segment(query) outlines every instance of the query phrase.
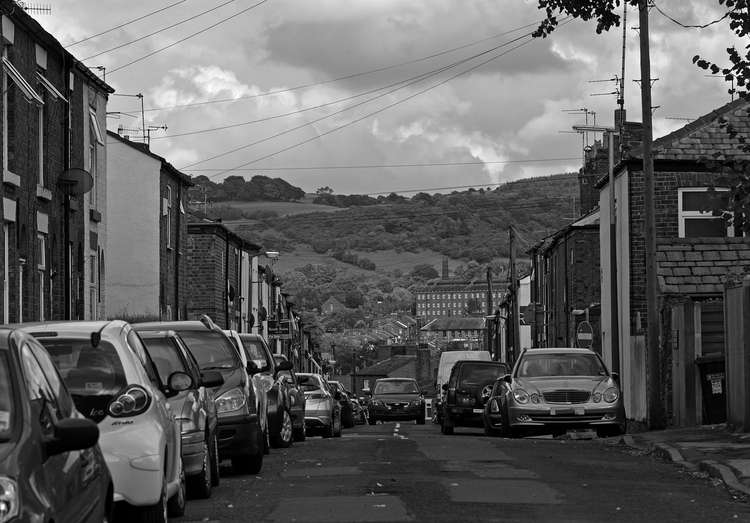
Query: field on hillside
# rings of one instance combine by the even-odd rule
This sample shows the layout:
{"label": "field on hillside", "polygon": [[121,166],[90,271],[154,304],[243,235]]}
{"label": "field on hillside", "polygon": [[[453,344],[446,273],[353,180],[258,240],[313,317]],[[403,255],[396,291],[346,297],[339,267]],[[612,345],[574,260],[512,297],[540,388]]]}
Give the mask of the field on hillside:
{"label": "field on hillside", "polygon": [[315,212],[326,212],[341,211],[341,208],[331,206],[314,204],[309,201],[297,202],[254,201],[225,201],[221,202],[216,202],[215,206],[225,206],[234,208],[242,212],[265,211],[274,211],[280,216],[287,216],[291,215]]}

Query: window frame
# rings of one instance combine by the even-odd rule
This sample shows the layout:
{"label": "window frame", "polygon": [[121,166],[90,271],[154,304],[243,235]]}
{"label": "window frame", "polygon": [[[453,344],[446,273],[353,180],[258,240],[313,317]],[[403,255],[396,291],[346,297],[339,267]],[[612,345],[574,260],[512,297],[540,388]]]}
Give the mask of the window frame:
{"label": "window frame", "polygon": [[[725,220],[720,216],[714,216],[712,211],[696,211],[692,210],[686,211],[683,210],[683,196],[687,193],[708,193],[711,188],[707,186],[699,187],[679,187],[677,190],[677,204],[678,238],[686,238],[686,220]],[[726,228],[724,237],[734,237],[734,227],[729,224]],[[729,192],[730,188],[720,187],[716,187],[712,189],[717,192]]]}

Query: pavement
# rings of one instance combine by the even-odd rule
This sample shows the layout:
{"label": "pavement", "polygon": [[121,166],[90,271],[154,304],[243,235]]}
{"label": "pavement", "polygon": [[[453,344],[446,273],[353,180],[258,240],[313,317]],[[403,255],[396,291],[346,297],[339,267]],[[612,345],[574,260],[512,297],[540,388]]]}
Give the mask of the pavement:
{"label": "pavement", "polygon": [[610,438],[613,442],[650,452],[659,457],[692,471],[701,471],[714,478],[721,479],[729,488],[750,496],[750,433],[733,432],[726,424],[718,424],[693,427],[648,431],[623,435],[618,438]]}

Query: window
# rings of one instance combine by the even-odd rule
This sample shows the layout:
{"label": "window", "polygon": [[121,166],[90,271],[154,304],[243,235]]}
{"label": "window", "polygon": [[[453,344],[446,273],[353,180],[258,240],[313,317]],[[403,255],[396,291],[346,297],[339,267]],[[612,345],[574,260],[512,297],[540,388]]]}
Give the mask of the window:
{"label": "window", "polygon": [[171,186],[166,186],[166,196],[163,203],[165,207],[164,213],[166,218],[166,242],[167,248],[172,248],[172,190]]}
{"label": "window", "polygon": [[95,105],[97,100],[93,99],[94,105],[89,107],[89,171],[93,179],[94,183],[92,188],[89,192],[89,202],[93,208],[97,208],[98,192],[98,174],[97,170],[98,160],[98,147],[104,144],[103,136],[98,123]]}
{"label": "window", "polygon": [[727,224],[726,216],[715,216],[711,208],[721,207],[722,201],[726,202],[728,195],[728,188],[717,188],[710,192],[708,187],[697,187],[695,188],[684,188],[678,189],[678,233],[680,238],[701,237],[725,237],[734,235],[733,228]]}
{"label": "window", "polygon": [[39,321],[45,321],[46,295],[45,289],[46,287],[46,262],[47,240],[47,235],[42,233],[37,233],[36,252],[38,283],[39,311],[38,317]]}

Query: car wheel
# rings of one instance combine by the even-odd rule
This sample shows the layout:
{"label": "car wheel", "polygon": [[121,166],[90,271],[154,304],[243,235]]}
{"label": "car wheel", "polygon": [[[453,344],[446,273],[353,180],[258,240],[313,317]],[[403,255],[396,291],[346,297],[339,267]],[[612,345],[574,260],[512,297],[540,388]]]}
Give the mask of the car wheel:
{"label": "car wheel", "polygon": [[281,412],[281,421],[278,432],[274,436],[271,441],[272,448],[287,448],[292,444],[293,438],[293,434],[292,419],[287,409],[283,408]]}
{"label": "car wheel", "polygon": [[263,452],[265,455],[269,455],[271,446],[270,439],[269,431],[267,426],[264,430],[263,435],[264,444],[263,445]]}
{"label": "car wheel", "polygon": [[342,435],[342,424],[341,415],[339,415],[338,422],[339,423],[334,423],[334,431],[333,436],[336,437],[341,437]]}
{"label": "car wheel", "polygon": [[350,428],[354,427],[355,424],[353,411],[347,409],[346,414],[342,414],[342,420],[344,428]]}
{"label": "car wheel", "polygon": [[233,468],[236,473],[253,474],[257,474],[262,468],[264,455],[263,450],[263,433],[258,422],[257,432],[258,436],[257,447],[257,452],[254,454],[250,454],[232,457],[232,462]]}
{"label": "car wheel", "polygon": [[218,449],[218,438],[215,432],[211,439],[211,465],[212,471],[211,478],[213,487],[219,486],[220,482],[220,461]]}
{"label": "car wheel", "polygon": [[295,431],[293,433],[295,443],[296,442],[304,442],[306,439],[306,433],[305,428],[303,423],[303,426],[293,430]]}
{"label": "car wheel", "polygon": [[501,436],[502,432],[499,430],[491,426],[489,421],[486,416],[483,416],[484,433],[486,436],[495,437]]}
{"label": "car wheel", "polygon": [[181,467],[180,473],[179,484],[177,492],[168,500],[167,508],[168,516],[171,517],[180,517],[184,515],[186,502],[186,480],[184,472]]}
{"label": "car wheel", "polygon": [[190,498],[206,499],[211,496],[212,484],[212,467],[210,451],[208,445],[204,440],[203,449],[203,457],[202,468],[199,474],[190,477],[188,483]]}
{"label": "car wheel", "polygon": [[167,523],[168,519],[168,509],[167,490],[165,481],[164,479],[161,495],[159,501],[154,505],[140,508],[138,516],[138,520],[142,523]]}
{"label": "car wheel", "polygon": [[426,417],[424,411],[420,416],[416,418],[416,424],[420,425],[424,425],[426,421]]}
{"label": "car wheel", "polygon": [[369,426],[370,425],[375,425],[377,422],[377,418],[373,417],[375,416],[370,416],[368,419]]}
{"label": "car wheel", "polygon": [[442,418],[441,425],[441,433],[445,435],[454,435],[454,425],[450,417],[444,414]]}

